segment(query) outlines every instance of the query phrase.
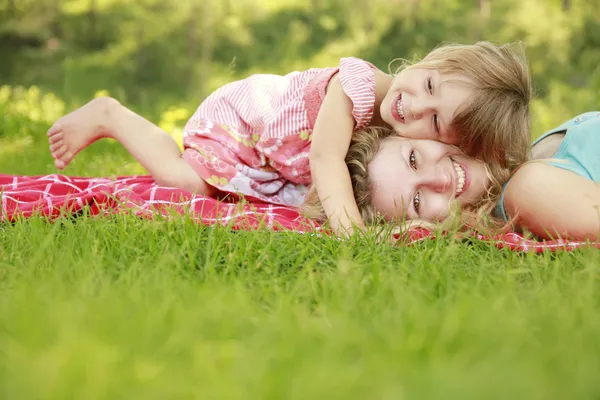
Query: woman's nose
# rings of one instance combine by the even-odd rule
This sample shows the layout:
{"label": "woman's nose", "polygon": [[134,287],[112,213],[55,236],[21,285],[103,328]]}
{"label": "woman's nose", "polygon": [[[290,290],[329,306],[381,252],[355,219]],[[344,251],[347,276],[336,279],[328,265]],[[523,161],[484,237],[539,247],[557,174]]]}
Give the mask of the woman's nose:
{"label": "woman's nose", "polygon": [[449,173],[440,168],[435,168],[424,172],[422,177],[421,186],[427,187],[432,190],[438,193],[444,193],[450,189],[452,185],[452,179]]}

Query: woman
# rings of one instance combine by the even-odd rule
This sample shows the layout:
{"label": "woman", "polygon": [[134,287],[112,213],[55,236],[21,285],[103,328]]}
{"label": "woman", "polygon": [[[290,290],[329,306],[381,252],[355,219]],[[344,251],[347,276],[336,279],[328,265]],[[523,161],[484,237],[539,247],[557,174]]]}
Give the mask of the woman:
{"label": "woman", "polygon": [[497,207],[497,213],[504,222],[511,222],[516,229],[525,229],[542,239],[567,238],[574,240],[597,240],[600,235],[600,151],[600,112],[588,112],[573,119],[546,133],[531,145],[531,161],[519,168],[506,185]]}
{"label": "woman", "polygon": [[[461,209],[461,221],[464,225],[471,226],[478,222],[481,214],[490,212],[502,189],[502,184],[508,178],[508,170],[492,165],[487,165],[464,154],[456,147],[430,140],[411,140],[396,136],[389,130],[381,128],[366,128],[354,135],[346,160],[351,177],[355,198],[363,219],[369,226],[383,220],[398,225],[412,220],[421,223],[436,223],[444,221],[450,214],[454,203]],[[325,219],[325,214],[319,204],[316,192],[313,187],[307,196],[304,206],[307,216],[317,219]]]}

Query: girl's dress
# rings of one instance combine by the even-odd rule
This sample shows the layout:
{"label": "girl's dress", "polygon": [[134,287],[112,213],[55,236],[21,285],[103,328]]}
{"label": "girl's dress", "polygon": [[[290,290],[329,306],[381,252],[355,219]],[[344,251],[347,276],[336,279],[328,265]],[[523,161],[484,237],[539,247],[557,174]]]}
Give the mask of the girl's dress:
{"label": "girl's dress", "polygon": [[356,131],[368,125],[373,116],[375,99],[375,67],[368,62],[355,58],[342,58],[337,68],[312,69],[302,72],[293,72],[284,76],[270,75],[255,75],[226,85],[211,94],[199,107],[187,124],[183,132],[184,158],[204,180],[221,191],[250,196],[268,202],[300,207],[312,181],[309,163],[309,154],[313,128],[330,80],[337,72],[344,91],[352,101]]}

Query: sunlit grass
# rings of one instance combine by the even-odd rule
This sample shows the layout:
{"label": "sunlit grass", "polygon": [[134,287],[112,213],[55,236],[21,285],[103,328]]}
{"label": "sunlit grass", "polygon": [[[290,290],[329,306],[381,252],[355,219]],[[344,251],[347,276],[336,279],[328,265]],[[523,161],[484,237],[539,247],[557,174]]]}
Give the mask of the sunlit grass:
{"label": "sunlit grass", "polygon": [[0,387],[6,398],[104,398],[127,397],[177,398],[402,398],[592,398],[600,389],[596,376],[600,370],[599,255],[592,250],[548,256],[519,255],[482,245],[469,246],[443,240],[412,248],[395,248],[359,240],[347,242],[283,232],[232,232],[224,228],[202,227],[188,221],[148,221],[122,216],[105,219],[83,219],[50,224],[36,219],[4,226],[1,233],[0,280]]}
{"label": "sunlit grass", "polygon": [[[517,254],[482,243],[463,244],[446,238],[407,248],[376,244],[370,238],[344,240],[285,232],[235,232],[223,227],[203,227],[184,217],[165,221],[122,216],[68,219],[52,223],[36,218],[0,226],[0,393],[2,399],[69,398],[114,398],[365,399],[504,399],[509,398],[546,399],[597,398],[600,391],[600,253],[594,250],[542,255]],[[42,174],[54,172],[43,134],[24,139],[14,132],[3,139],[0,168],[3,173]],[[72,175],[104,176],[144,172],[116,142],[101,141],[83,152],[64,173]]]}

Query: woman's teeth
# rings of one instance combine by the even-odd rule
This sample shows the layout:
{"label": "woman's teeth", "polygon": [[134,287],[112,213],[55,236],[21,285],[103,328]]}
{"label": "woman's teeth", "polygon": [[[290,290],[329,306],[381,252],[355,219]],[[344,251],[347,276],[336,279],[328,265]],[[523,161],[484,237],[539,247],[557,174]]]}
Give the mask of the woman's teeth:
{"label": "woman's teeth", "polygon": [[457,197],[461,194],[462,194],[466,178],[466,175],[464,170],[461,165],[457,163],[454,161],[452,161],[453,166],[457,174],[458,178],[457,186],[456,191],[455,197]]}
{"label": "woman's teeth", "polygon": [[397,103],[397,111],[401,119],[404,121],[404,112],[403,108],[402,97],[400,97]]}

